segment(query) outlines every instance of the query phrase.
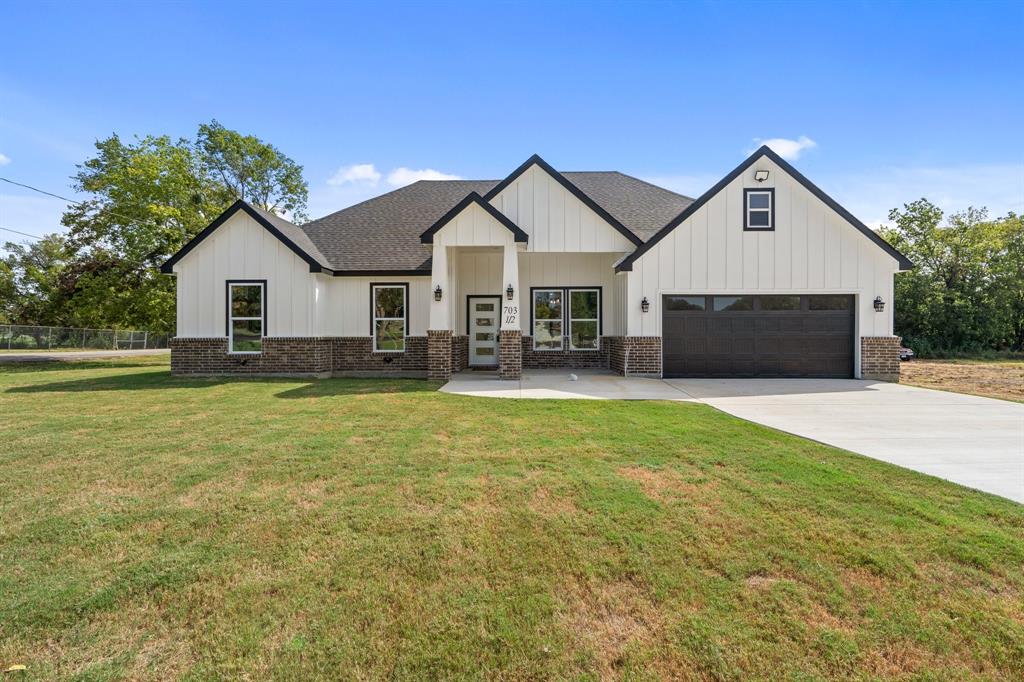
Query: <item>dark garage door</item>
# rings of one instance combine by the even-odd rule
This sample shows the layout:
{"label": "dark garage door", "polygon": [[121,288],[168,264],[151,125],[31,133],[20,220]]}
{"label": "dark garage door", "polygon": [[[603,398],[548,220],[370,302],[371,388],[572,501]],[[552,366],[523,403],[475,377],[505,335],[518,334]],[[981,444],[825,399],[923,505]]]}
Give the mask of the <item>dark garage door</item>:
{"label": "dark garage door", "polygon": [[663,295],[663,351],[664,373],[665,377],[830,377],[849,378],[853,376],[854,296],[831,295],[684,296],[679,295]]}

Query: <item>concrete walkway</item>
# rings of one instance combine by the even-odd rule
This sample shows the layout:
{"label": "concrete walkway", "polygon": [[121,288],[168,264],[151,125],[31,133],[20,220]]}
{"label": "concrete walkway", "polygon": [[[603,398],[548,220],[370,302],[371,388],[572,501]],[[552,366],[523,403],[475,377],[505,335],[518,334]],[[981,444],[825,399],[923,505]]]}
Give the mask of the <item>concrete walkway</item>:
{"label": "concrete walkway", "polygon": [[148,349],[144,350],[95,350],[73,351],[36,351],[6,352],[0,353],[0,363],[50,362],[57,361],[70,361],[124,357],[162,355],[169,354],[169,349]]}
{"label": "concrete walkway", "polygon": [[464,372],[456,375],[441,391],[482,397],[608,399],[655,399],[703,402],[734,416],[1024,503],[1024,404],[894,384],[856,380],[775,379],[646,379],[621,377],[602,372],[576,371],[577,381],[570,381],[566,370],[528,372],[521,381],[500,381],[494,375]]}

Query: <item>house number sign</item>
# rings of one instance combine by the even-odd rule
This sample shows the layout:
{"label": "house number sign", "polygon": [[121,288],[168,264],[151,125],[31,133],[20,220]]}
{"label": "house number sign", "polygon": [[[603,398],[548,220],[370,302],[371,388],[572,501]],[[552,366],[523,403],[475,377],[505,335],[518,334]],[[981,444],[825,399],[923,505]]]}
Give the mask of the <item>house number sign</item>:
{"label": "house number sign", "polygon": [[507,325],[516,325],[518,316],[518,306],[505,305],[503,307],[504,323]]}

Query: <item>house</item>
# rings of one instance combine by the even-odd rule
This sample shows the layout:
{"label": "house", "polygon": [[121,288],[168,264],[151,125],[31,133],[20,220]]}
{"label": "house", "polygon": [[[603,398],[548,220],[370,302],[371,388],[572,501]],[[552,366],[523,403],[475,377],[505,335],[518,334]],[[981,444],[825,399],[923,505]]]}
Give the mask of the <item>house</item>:
{"label": "house", "polygon": [[174,374],[414,375],[442,379],[467,368],[490,369],[507,379],[533,368],[600,368],[626,375],[671,376],[857,377],[898,381],[900,339],[893,335],[893,276],[912,263],[767,147],[762,147],[696,200],[617,172],[559,172],[535,155],[501,181],[421,181],[300,226],[239,200],[161,268],[177,278],[177,335],[171,343]]}

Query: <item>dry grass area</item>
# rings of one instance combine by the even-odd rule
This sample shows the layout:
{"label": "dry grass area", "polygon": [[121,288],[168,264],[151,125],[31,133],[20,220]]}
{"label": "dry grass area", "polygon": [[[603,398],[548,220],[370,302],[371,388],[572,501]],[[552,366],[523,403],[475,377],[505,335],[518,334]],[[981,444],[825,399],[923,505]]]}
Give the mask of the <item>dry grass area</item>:
{"label": "dry grass area", "polygon": [[165,359],[0,367],[0,671],[21,663],[27,671],[0,675],[0,680],[434,680],[628,680],[1024,679],[1024,506],[752,424],[699,404],[615,401],[498,401],[437,393],[435,384],[412,380],[180,379],[170,377]]}
{"label": "dry grass area", "polygon": [[1020,402],[1024,402],[1024,362],[1014,361],[934,360],[914,360],[901,364],[901,383],[935,389],[1002,399]]}

